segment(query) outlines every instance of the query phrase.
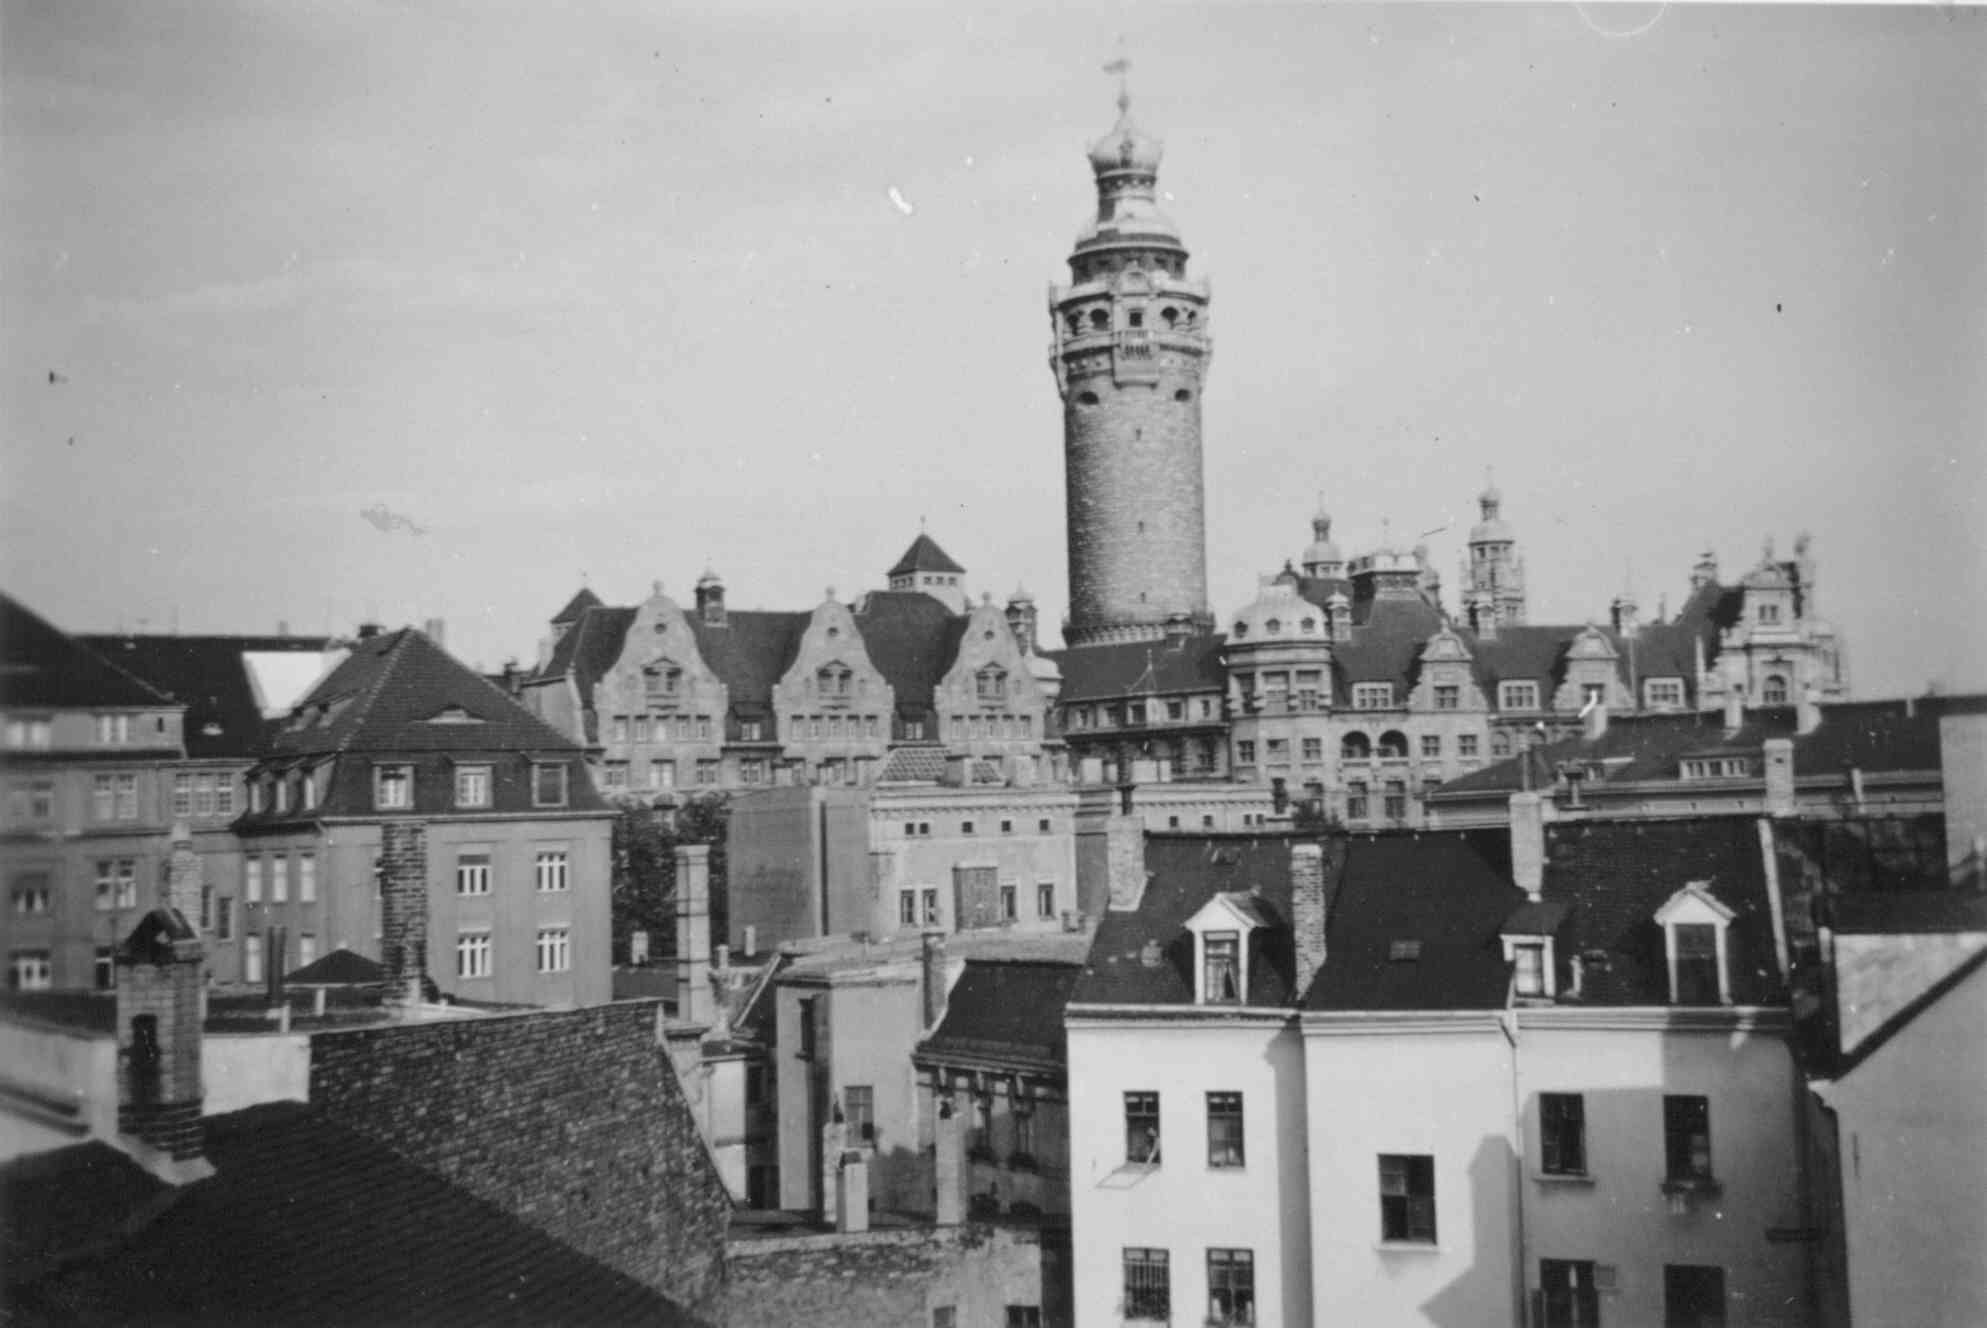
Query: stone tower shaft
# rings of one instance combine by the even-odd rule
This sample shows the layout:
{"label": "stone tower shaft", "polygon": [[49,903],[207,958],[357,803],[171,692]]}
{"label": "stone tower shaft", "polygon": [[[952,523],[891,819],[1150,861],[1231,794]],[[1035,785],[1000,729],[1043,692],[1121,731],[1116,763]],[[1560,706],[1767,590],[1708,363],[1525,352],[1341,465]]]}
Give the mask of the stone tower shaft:
{"label": "stone tower shaft", "polygon": [[1070,605],[1064,635],[1069,646],[1163,637],[1170,623],[1212,629],[1207,599],[1200,393],[1212,345],[1208,327],[1208,286],[1186,275],[1187,252],[1173,223],[1158,210],[1156,187],[1161,144],[1135,126],[1122,96],[1119,122],[1089,150],[1098,193],[1097,216],[1079,235],[1069,260],[1071,281],[1048,292],[1053,338],[1049,358],[1063,403]]}

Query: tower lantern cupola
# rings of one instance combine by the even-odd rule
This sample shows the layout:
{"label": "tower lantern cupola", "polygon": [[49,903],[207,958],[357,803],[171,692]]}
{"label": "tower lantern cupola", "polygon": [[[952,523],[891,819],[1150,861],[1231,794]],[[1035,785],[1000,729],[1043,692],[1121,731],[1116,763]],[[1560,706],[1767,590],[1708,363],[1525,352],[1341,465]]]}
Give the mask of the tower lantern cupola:
{"label": "tower lantern cupola", "polygon": [[1519,625],[1526,621],[1526,599],[1522,561],[1518,554],[1515,532],[1501,514],[1502,495],[1492,478],[1478,498],[1481,518],[1469,534],[1462,598],[1464,610],[1473,632],[1492,638],[1501,626]]}
{"label": "tower lantern cupola", "polygon": [[1332,517],[1324,506],[1321,494],[1319,507],[1311,519],[1312,541],[1303,554],[1301,565],[1305,576],[1315,579],[1343,579],[1346,571],[1345,559],[1338,545],[1331,539]]}

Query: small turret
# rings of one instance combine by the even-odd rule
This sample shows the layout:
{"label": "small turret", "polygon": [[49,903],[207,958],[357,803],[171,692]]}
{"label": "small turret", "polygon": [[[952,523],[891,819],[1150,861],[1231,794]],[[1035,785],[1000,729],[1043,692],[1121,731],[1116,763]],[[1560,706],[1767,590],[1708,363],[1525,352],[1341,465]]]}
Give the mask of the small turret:
{"label": "small turret", "polygon": [[727,625],[724,584],[716,572],[708,566],[695,584],[695,600],[699,617],[705,625],[719,627]]}

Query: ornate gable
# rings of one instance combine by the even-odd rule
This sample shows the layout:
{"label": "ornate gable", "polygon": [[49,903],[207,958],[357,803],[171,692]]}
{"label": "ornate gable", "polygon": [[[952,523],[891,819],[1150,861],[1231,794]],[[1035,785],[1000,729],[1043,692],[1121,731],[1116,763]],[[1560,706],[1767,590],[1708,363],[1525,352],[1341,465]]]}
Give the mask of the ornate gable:
{"label": "ornate gable", "polygon": [[[1437,710],[1484,711],[1489,707],[1473,669],[1474,656],[1461,636],[1445,623],[1427,642],[1418,656],[1419,662],[1409,704],[1416,712]],[[1443,689],[1438,702],[1437,688]]]}
{"label": "ornate gable", "polygon": [[[791,727],[792,716],[808,716],[810,739],[813,735],[812,716],[865,716],[855,730],[864,736],[857,740],[847,724],[824,724],[822,736],[838,733],[843,742],[881,750],[895,704],[894,690],[873,663],[849,608],[830,594],[813,612],[801,638],[792,666],[773,688],[773,703],[783,723]],[[878,738],[870,738],[867,717],[875,716],[882,725]],[[790,750],[800,737],[792,732],[784,734]]]}
{"label": "ornate gable", "polygon": [[1599,687],[1605,704],[1612,710],[1623,711],[1634,709],[1635,702],[1621,676],[1619,653],[1611,640],[1597,625],[1590,623],[1571,641],[1566,651],[1562,681],[1553,698],[1552,707],[1555,711],[1580,711],[1589,699],[1589,688]]}
{"label": "ornate gable", "polygon": [[939,735],[951,749],[984,753],[1038,750],[1043,735],[1048,701],[1002,612],[985,596],[969,613],[953,662],[934,688],[933,705],[939,720]]}
{"label": "ornate gable", "polygon": [[[660,582],[636,609],[615,663],[601,678],[595,689],[595,710],[599,716],[703,716],[720,725],[729,705],[728,688],[705,662],[683,609],[662,592]],[[602,724],[604,740],[613,743],[606,723]]]}

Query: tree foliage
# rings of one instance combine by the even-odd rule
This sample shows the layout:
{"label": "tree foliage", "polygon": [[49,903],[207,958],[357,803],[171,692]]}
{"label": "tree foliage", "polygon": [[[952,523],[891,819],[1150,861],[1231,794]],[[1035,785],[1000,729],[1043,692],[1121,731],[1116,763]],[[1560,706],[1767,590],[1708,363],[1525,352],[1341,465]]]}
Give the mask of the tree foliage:
{"label": "tree foliage", "polygon": [[725,850],[729,809],[727,796],[716,792],[692,797],[678,807],[624,806],[614,822],[612,838],[612,919],[614,952],[618,962],[627,962],[630,934],[641,929],[650,933],[650,954],[656,958],[675,954],[676,875],[674,850],[681,844],[708,844],[711,936],[722,939],[728,932]]}

